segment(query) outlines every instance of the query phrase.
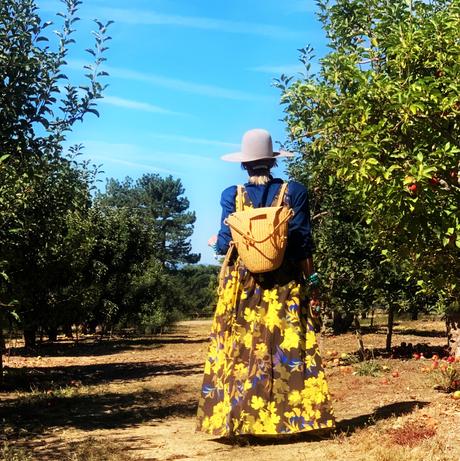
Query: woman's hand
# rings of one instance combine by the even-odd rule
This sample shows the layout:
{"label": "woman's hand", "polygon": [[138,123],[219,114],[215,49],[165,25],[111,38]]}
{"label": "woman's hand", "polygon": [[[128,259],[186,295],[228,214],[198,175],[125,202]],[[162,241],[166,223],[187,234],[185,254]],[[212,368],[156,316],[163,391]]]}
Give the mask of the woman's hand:
{"label": "woman's hand", "polygon": [[214,235],[210,237],[207,243],[209,245],[207,246],[214,247],[216,245],[217,241],[217,237],[218,236]]}
{"label": "woman's hand", "polygon": [[313,329],[316,333],[320,333],[322,327],[321,310],[321,305],[319,297],[319,291],[316,287],[310,291],[309,308],[309,314],[311,318]]}
{"label": "woman's hand", "polygon": [[310,311],[313,317],[319,317],[320,315],[320,306],[319,291],[317,288],[314,288],[310,291],[309,296],[309,303]]}
{"label": "woman's hand", "polygon": [[313,316],[319,316],[319,313],[320,303],[319,299],[312,298],[311,297],[309,301],[310,309],[311,311]]}

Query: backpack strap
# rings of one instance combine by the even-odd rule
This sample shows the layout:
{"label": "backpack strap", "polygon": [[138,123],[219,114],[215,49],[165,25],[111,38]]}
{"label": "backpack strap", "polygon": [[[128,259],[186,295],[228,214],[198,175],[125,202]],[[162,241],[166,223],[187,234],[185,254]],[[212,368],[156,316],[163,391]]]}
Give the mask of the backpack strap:
{"label": "backpack strap", "polygon": [[278,207],[282,205],[285,200],[285,197],[287,193],[288,184],[287,182],[283,182],[283,183],[278,191],[278,192],[274,198],[272,205]]}
{"label": "backpack strap", "polygon": [[219,295],[220,295],[224,287],[226,274],[227,274],[227,269],[229,265],[234,253],[236,250],[235,242],[231,241],[224,260],[221,267],[219,274],[219,282],[218,291]]}
{"label": "backpack strap", "polygon": [[243,211],[245,206],[254,208],[253,207],[252,203],[244,186],[242,185],[237,185],[237,189],[235,207],[235,211]]}
{"label": "backpack strap", "polygon": [[244,186],[240,185],[237,185],[237,191],[235,201],[235,211],[242,211],[243,209],[243,196]]}

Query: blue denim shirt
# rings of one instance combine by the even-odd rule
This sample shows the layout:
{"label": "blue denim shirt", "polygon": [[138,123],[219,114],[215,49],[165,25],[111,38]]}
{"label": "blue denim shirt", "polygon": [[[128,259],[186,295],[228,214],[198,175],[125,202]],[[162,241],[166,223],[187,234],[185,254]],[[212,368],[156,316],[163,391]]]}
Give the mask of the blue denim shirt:
{"label": "blue denim shirt", "polygon": [[[289,221],[288,234],[288,243],[285,258],[297,261],[310,257],[314,251],[314,243],[312,239],[312,230],[308,198],[308,192],[305,186],[297,182],[291,181],[288,184],[288,189],[286,197],[286,202],[294,211],[294,217]],[[223,255],[228,249],[231,238],[231,232],[229,227],[223,223],[230,213],[235,212],[235,201],[237,190],[235,185],[226,189],[222,192],[221,199],[222,212],[221,225],[217,238],[217,253]],[[252,203],[256,207],[266,206],[271,204],[283,181],[280,179],[273,179],[266,185],[245,184],[245,188]],[[266,186],[268,189],[266,203],[261,203],[263,199]]]}

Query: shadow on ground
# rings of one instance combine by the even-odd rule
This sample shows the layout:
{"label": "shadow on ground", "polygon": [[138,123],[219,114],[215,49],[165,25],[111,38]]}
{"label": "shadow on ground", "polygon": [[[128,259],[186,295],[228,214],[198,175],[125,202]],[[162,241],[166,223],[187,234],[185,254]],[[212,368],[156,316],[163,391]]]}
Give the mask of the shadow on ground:
{"label": "shadow on ground", "polygon": [[[434,329],[428,330],[415,328],[407,329],[399,329],[395,323],[393,334],[396,339],[399,336],[417,336],[423,338],[446,338],[446,329]],[[373,327],[367,326],[361,326],[361,330],[363,334],[370,334],[387,335],[387,326],[378,325]]]}
{"label": "shadow on ground", "polygon": [[416,408],[421,408],[429,404],[429,402],[419,401],[406,401],[402,402],[397,402],[377,408],[373,413],[361,415],[353,418],[337,421],[336,430],[323,430],[311,432],[306,432],[293,435],[287,435],[271,437],[255,436],[240,436],[232,438],[221,438],[212,440],[216,442],[228,445],[238,445],[242,446],[249,445],[271,445],[306,442],[315,442],[323,440],[327,440],[339,434],[350,435],[358,429],[375,425],[378,421],[407,414],[413,412]]}
{"label": "shadow on ground", "polygon": [[128,394],[106,393],[97,395],[79,394],[77,389],[74,395],[46,394],[33,395],[0,404],[0,420],[3,431],[13,438],[19,434],[23,434],[27,437],[43,433],[52,428],[75,428],[88,431],[99,429],[120,429],[138,424],[153,423],[171,416],[189,417],[196,413],[197,405],[196,400],[186,400],[182,394],[186,392],[186,388],[180,385],[165,391],[159,392],[145,390]]}
{"label": "shadow on ground", "polygon": [[447,334],[445,330],[437,330],[433,329],[429,330],[413,329],[405,329],[401,330],[396,330],[395,333],[396,336],[404,335],[417,336],[425,338],[446,338]]}
{"label": "shadow on ground", "polygon": [[169,334],[162,336],[152,336],[154,337],[104,339],[100,340],[94,337],[87,337],[79,341],[78,343],[70,340],[59,340],[56,342],[45,342],[32,349],[27,349],[23,347],[14,347],[8,348],[8,354],[12,356],[32,357],[36,356],[49,357],[69,357],[92,356],[101,356],[119,354],[120,352],[132,350],[149,350],[161,347],[170,344],[184,344],[203,343],[209,340],[202,337],[194,338],[181,334]]}
{"label": "shadow on ground", "polygon": [[141,380],[145,378],[162,375],[175,375],[183,377],[202,373],[203,362],[187,364],[174,362],[129,362],[127,363],[114,363],[85,365],[46,367],[24,367],[19,369],[7,368],[2,389],[6,391],[24,390],[22,391],[59,389],[71,385],[95,385],[118,381]]}
{"label": "shadow on ground", "polygon": [[398,417],[410,413],[419,408],[422,408],[429,404],[429,402],[412,400],[410,401],[397,402],[376,408],[373,413],[358,416],[350,419],[346,419],[338,421],[336,427],[336,433],[341,433],[350,434],[361,428],[372,426],[379,421],[393,417]]}

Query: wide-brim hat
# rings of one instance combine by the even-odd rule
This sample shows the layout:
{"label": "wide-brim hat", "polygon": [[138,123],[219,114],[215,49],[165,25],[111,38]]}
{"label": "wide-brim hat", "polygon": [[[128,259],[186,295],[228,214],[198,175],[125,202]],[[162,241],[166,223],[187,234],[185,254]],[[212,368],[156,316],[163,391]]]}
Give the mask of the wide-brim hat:
{"label": "wide-brim hat", "polygon": [[293,157],[295,154],[282,150],[278,151],[280,152],[273,151],[273,145],[271,135],[267,130],[261,129],[253,129],[244,133],[241,144],[241,151],[227,154],[222,156],[222,160],[233,162],[250,162],[265,159],[276,159],[280,157]]}

